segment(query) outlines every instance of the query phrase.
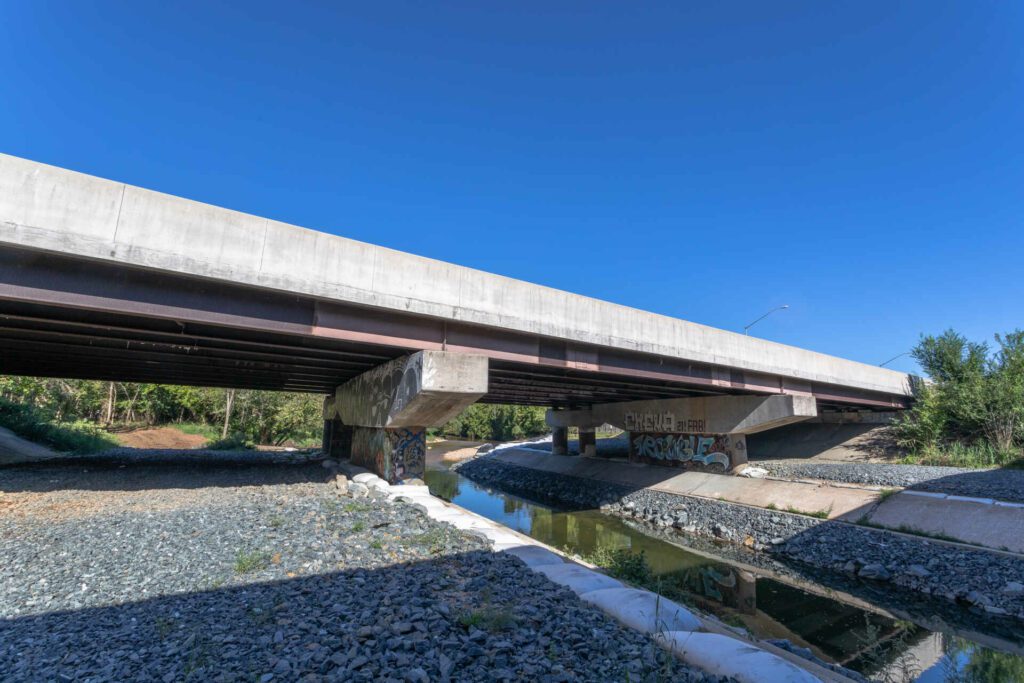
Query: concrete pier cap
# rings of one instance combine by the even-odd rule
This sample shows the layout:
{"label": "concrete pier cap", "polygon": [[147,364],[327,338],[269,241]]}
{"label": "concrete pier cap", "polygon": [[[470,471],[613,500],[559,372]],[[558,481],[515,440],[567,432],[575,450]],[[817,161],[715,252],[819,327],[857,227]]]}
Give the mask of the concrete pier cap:
{"label": "concrete pier cap", "polygon": [[[369,468],[390,483],[423,476],[426,445],[426,428],[444,424],[488,392],[488,360],[487,356],[431,350],[424,350],[392,360],[362,374],[337,387],[334,396],[325,399],[325,430],[348,432],[345,438],[325,439],[331,446],[331,455],[350,458],[353,463]],[[349,452],[334,452],[337,444],[348,447]]]}
{"label": "concrete pier cap", "polygon": [[717,465],[728,470],[746,462],[745,435],[817,417],[817,403],[814,397],[802,395],[731,395],[721,396],[649,400],[604,404],[574,410],[548,410],[545,421],[556,431],[574,426],[590,434],[594,428],[604,424],[611,424],[630,433],[630,459],[674,466]]}

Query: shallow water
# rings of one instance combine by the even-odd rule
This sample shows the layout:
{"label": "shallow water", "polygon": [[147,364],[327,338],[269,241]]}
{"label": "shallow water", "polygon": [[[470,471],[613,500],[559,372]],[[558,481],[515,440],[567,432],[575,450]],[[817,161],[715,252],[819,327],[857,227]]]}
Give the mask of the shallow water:
{"label": "shallow water", "polygon": [[675,543],[650,535],[613,516],[594,510],[564,511],[481,486],[440,465],[426,472],[426,481],[434,494],[549,545],[586,557],[621,549],[643,554],[653,575],[683,593],[687,601],[733,625],[745,627],[760,638],[784,638],[824,659],[847,667],[874,679],[894,682],[949,683],[957,682],[1024,683],[1024,656],[986,648],[949,633],[934,632],[913,623],[896,619],[880,608],[876,612],[862,601],[833,599],[827,586],[801,585],[769,576],[709,554],[706,549],[686,548],[684,535]]}

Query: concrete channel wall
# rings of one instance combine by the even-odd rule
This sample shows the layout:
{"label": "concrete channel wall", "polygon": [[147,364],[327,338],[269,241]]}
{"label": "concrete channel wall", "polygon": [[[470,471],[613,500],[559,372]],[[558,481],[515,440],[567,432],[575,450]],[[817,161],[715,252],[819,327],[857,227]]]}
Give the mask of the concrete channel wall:
{"label": "concrete channel wall", "polygon": [[674,358],[790,378],[799,382],[817,382],[901,396],[910,395],[910,380],[906,374],[610,303],[201,203],[6,155],[0,155],[0,245],[16,246],[237,283],[415,314]]}

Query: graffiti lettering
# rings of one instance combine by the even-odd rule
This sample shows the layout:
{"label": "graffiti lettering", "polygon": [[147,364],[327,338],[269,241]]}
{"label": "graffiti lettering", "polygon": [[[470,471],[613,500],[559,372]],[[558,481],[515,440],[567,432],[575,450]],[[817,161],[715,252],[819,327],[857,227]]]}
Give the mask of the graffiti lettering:
{"label": "graffiti lettering", "polygon": [[[680,465],[720,466],[724,470],[729,470],[735,461],[734,455],[743,455],[743,435],[729,435],[642,433],[630,433],[630,454],[632,459],[653,464]],[[746,457],[741,457],[737,462],[744,462]]]}
{"label": "graffiti lettering", "polygon": [[685,425],[680,421],[677,425],[677,431],[692,432],[700,433],[705,431],[705,419],[687,419]]}
{"label": "graffiti lettering", "polygon": [[683,433],[700,433],[705,431],[705,419],[679,419],[670,411],[656,413],[644,412],[626,412],[624,416],[624,423],[627,431],[640,432]]}
{"label": "graffiti lettering", "polygon": [[633,438],[633,448],[637,455],[655,460],[668,460],[682,462],[694,461],[707,465],[714,463],[719,463],[727,470],[729,466],[729,458],[724,448],[716,449],[717,441],[715,437],[695,435],[677,435],[671,434],[660,436],[649,434],[642,434]]}

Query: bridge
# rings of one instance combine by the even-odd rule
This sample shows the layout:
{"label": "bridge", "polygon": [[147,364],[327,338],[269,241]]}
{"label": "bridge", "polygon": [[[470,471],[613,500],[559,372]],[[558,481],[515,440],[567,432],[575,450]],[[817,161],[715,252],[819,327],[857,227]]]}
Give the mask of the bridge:
{"label": "bridge", "polygon": [[0,373],[312,392],[325,395],[326,447],[369,465],[393,482],[421,473],[424,427],[442,423],[474,401],[547,406],[558,452],[565,451],[565,427],[579,426],[583,451],[593,449],[593,426],[607,421],[649,438],[636,457],[698,465],[719,464],[724,449],[726,469],[742,461],[742,435],[827,414],[891,411],[906,407],[912,396],[911,378],[906,374],[606,302],[5,155],[0,159]]}

